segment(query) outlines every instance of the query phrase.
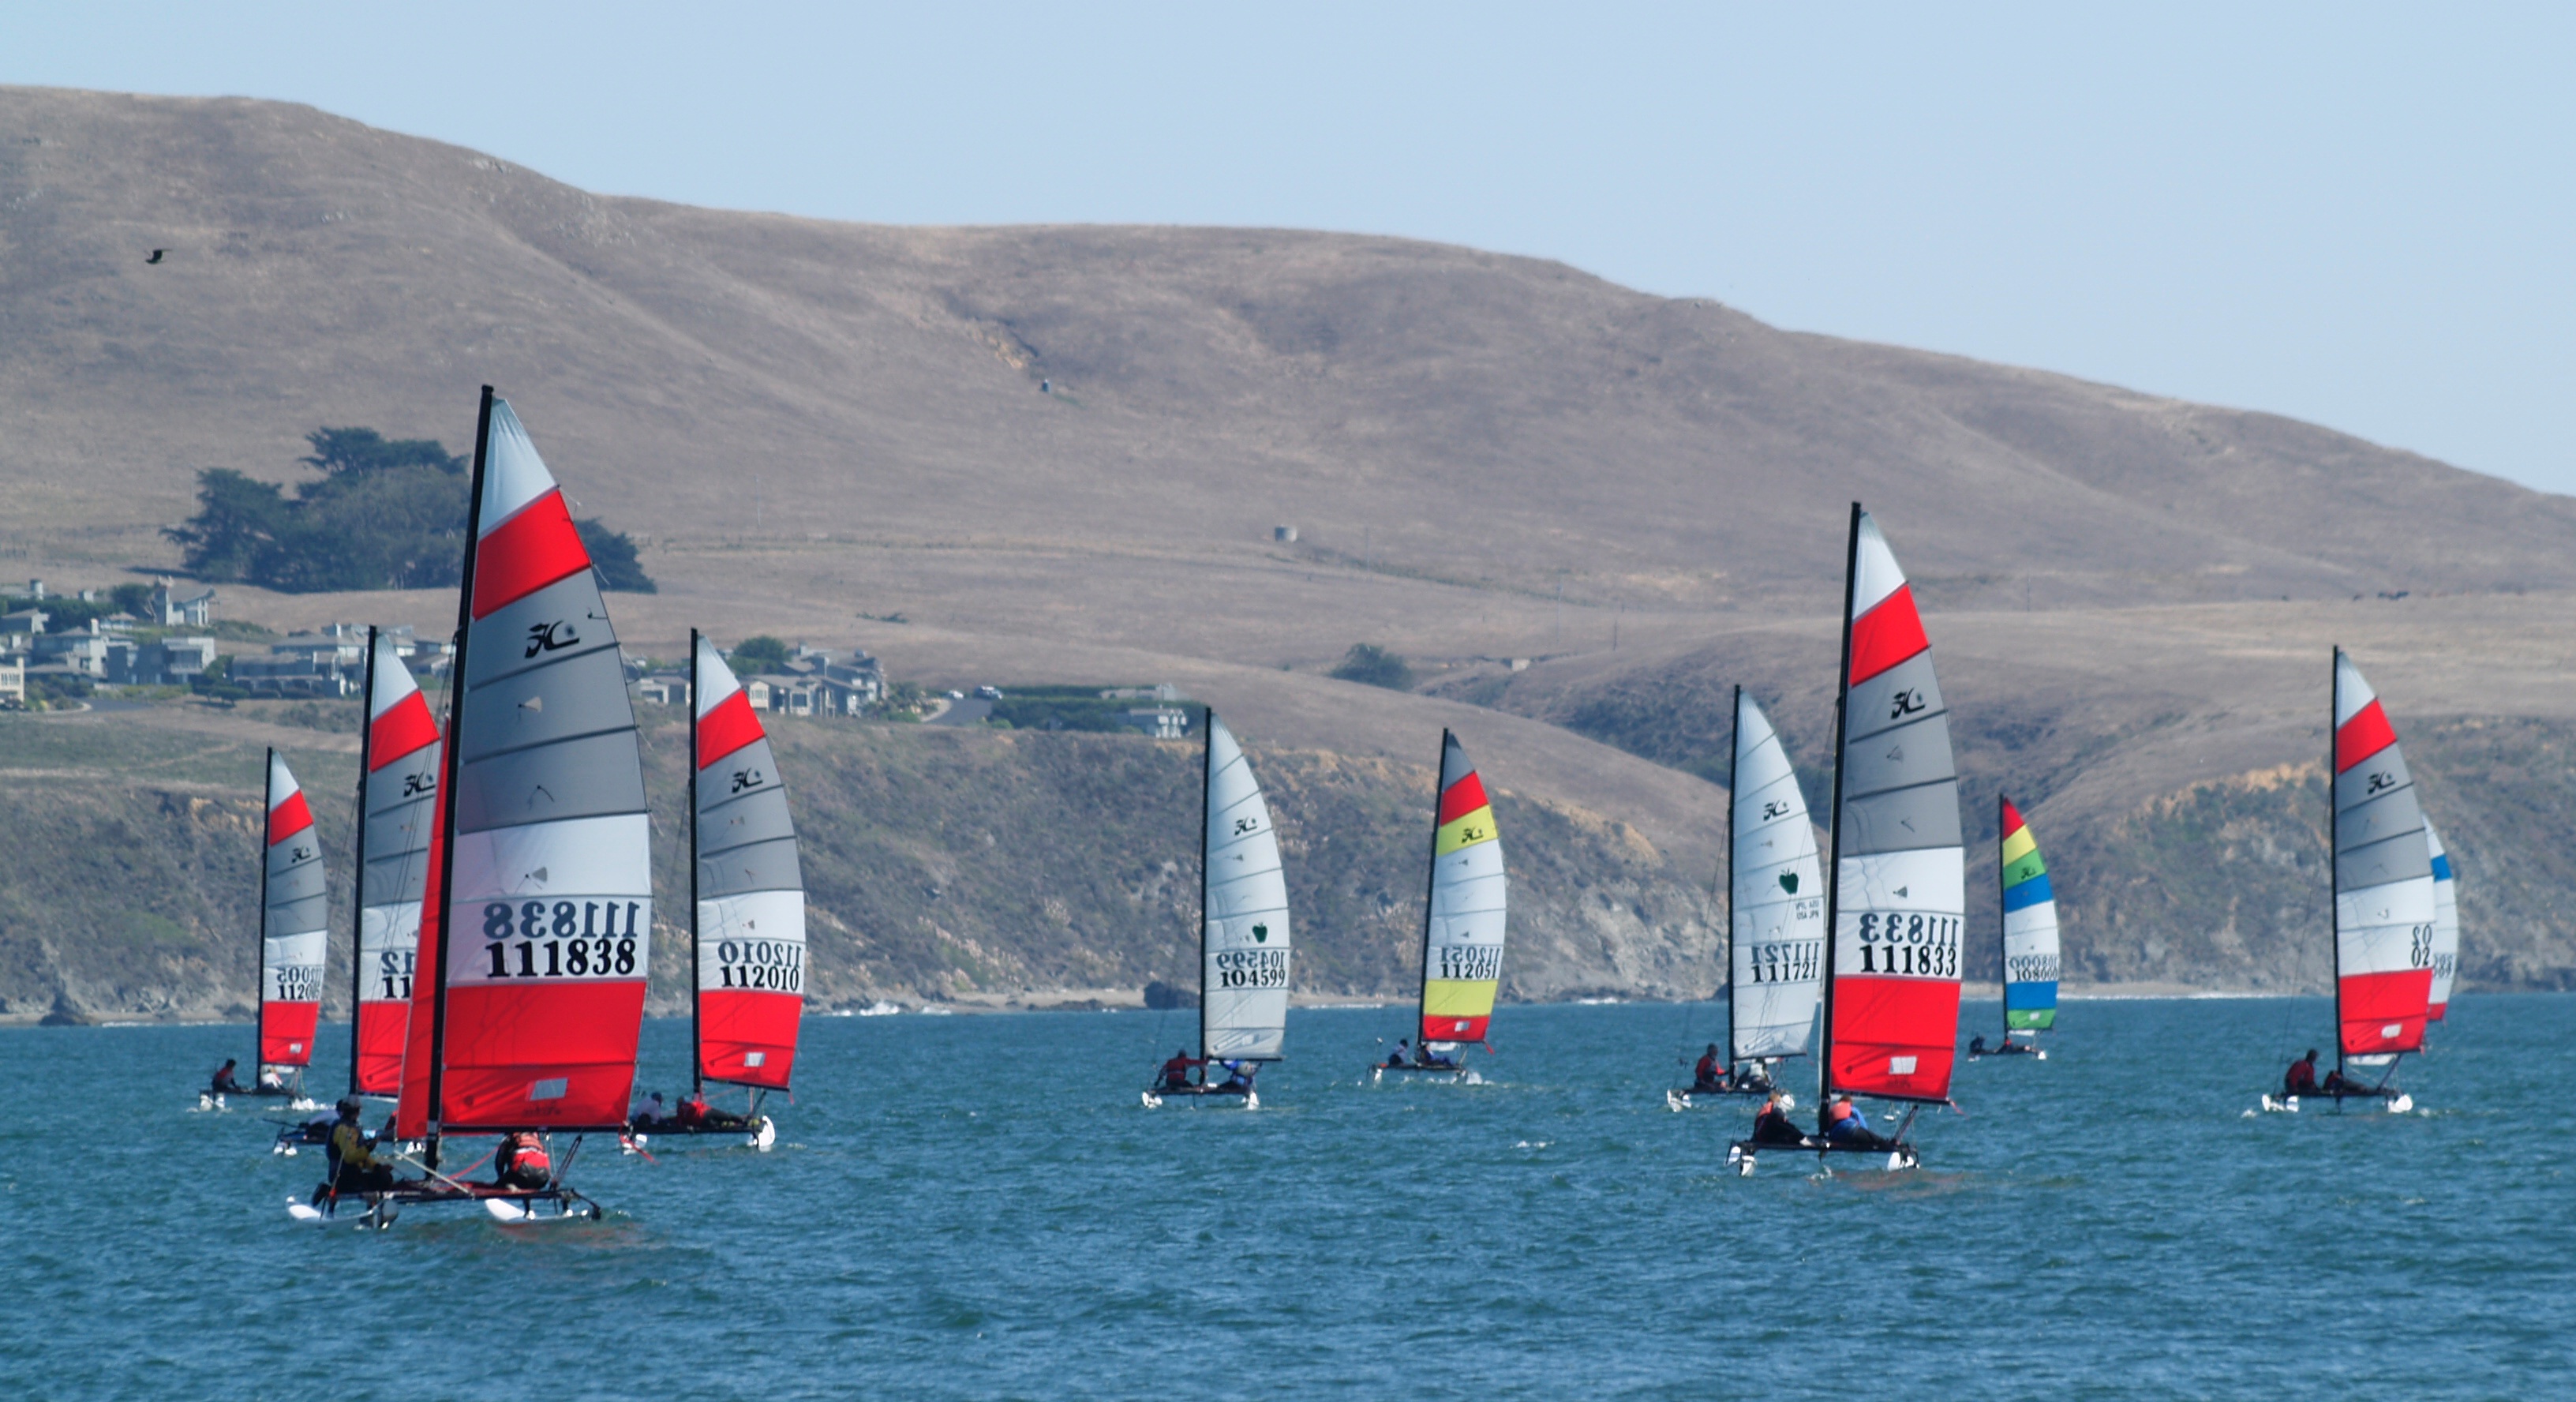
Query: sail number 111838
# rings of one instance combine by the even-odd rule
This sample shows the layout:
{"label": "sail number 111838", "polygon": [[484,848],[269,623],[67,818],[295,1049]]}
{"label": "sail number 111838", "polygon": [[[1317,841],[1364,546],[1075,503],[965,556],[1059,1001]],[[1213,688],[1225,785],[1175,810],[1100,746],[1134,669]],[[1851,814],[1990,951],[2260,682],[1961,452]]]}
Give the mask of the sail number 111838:
{"label": "sail number 111838", "polygon": [[634,977],[640,974],[637,936],[648,905],[640,900],[491,902],[482,906],[486,967],[476,972],[495,980]]}

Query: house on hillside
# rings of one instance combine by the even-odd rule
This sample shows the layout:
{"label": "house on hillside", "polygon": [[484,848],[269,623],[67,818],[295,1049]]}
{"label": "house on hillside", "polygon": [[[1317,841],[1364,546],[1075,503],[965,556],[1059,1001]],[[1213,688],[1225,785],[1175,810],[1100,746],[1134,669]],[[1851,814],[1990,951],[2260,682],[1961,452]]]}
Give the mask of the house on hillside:
{"label": "house on hillside", "polygon": [[147,615],[156,627],[208,627],[213,624],[216,592],[210,588],[191,594],[182,595],[167,577],[157,579],[147,604]]}
{"label": "house on hillside", "polygon": [[130,649],[133,644],[123,639],[110,640],[94,618],[78,630],[34,636],[29,650],[32,661],[38,667],[61,666],[83,675],[104,680],[107,675],[111,640]]}
{"label": "house on hillside", "polygon": [[212,664],[217,654],[214,638],[172,636],[138,646],[112,639],[106,680],[117,684],[147,686],[192,686]]}
{"label": "house on hillside", "polygon": [[0,655],[0,710],[24,709],[26,700],[26,666],[22,659]]}
{"label": "house on hillside", "polygon": [[862,650],[847,654],[800,644],[785,666],[786,673],[812,680],[817,685],[817,713],[851,717],[860,715],[884,698],[885,684],[882,662]]}
{"label": "house on hillside", "polygon": [[0,616],[0,636],[18,635],[29,636],[44,634],[52,616],[50,612],[32,605]]}
{"label": "house on hillside", "polygon": [[775,713],[810,717],[817,714],[823,703],[823,683],[817,678],[784,674],[761,674],[741,680],[753,709]]}
{"label": "house on hillside", "polygon": [[688,701],[689,684],[685,675],[673,672],[648,674],[638,685],[637,695],[640,699],[667,706],[685,705]]}

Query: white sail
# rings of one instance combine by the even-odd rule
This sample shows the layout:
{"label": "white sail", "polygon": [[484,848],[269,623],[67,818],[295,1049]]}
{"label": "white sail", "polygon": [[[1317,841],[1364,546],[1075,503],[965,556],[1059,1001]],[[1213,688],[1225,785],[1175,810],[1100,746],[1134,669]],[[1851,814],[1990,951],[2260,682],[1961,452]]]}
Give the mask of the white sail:
{"label": "white sail", "polygon": [[1806,801],[1779,738],[1756,703],[1739,689],[1735,714],[1730,964],[1730,1062],[1799,1055],[1808,1049],[1820,993],[1824,913],[1819,853]]}
{"label": "white sail", "polygon": [[1291,963],[1291,939],[1286,887],[1273,824],[1252,769],[1231,732],[1209,711],[1206,720],[1205,830],[1203,844],[1203,937],[1202,1056],[1214,1059],[1274,1060],[1282,1057]]}

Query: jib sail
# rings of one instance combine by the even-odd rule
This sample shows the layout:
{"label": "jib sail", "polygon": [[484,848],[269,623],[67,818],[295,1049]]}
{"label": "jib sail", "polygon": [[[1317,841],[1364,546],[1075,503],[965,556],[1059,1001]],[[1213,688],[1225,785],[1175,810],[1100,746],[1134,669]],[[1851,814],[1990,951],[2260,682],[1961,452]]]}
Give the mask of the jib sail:
{"label": "jib sail", "polygon": [[749,698],[714,645],[692,631],[692,810],[696,1077],[770,1089],[788,1088],[797,1045],[805,967],[805,907],[797,843],[776,758]]}
{"label": "jib sail", "polygon": [[2026,822],[2009,799],[1999,796],[2000,865],[2004,1015],[2006,1031],[2042,1032],[2054,1027],[2060,962],[2060,934],[2051,885],[2041,854]]}
{"label": "jib sail", "polygon": [[399,1121],[403,1135],[623,1126],[645,994],[652,920],[648,825],[638,746],[618,648],[589,558],[555,483],[510,407],[486,392],[475,456],[471,525],[429,886],[425,892],[420,956]]}
{"label": "jib sail", "polygon": [[2443,1021],[2456,977],[2460,931],[2453,864],[2433,827],[2428,822],[2426,830],[2435,885],[2434,929],[2432,950],[2433,974],[2427,1013],[2428,1022]]}
{"label": "jib sail", "polygon": [[305,798],[281,756],[272,749],[267,752],[262,897],[260,995],[258,1014],[259,1061],[264,1067],[299,1068],[310,1064],[318,1019],[327,934],[325,875],[315,826]]}
{"label": "jib sail", "polygon": [[1829,912],[1824,1090],[1917,1100],[1946,1100],[1953,1070],[1964,914],[1964,860],[1954,759],[1931,651],[1907,582],[1874,520],[1855,502],[1851,522],[1832,832],[1836,868]]}
{"label": "jib sail", "polygon": [[1492,809],[1478,775],[1454,735],[1444,730],[1427,901],[1419,1038],[1428,1043],[1483,1041],[1498,988],[1506,931],[1506,880]]}
{"label": "jib sail", "polygon": [[1210,710],[1205,716],[1201,1056],[1216,1059],[1275,1060],[1283,1055],[1292,947],[1286,888],[1274,827],[1249,761],[1228,729]]}
{"label": "jib sail", "polygon": [[2338,647],[2333,657],[2333,862],[2337,1015],[2340,1052],[2347,1058],[2380,1058],[2421,1048],[2432,983],[2435,912],[2434,878],[2424,819],[2392,725],[2368,683]]}
{"label": "jib sail", "polygon": [[1780,739],[1757,704],[1738,687],[1736,693],[1731,789],[1730,1062],[1802,1055],[1808,1050],[1820,994],[1824,902],[1818,852],[1808,806]]}
{"label": "jib sail", "polygon": [[440,775],[440,745],[435,721],[426,700],[390,639],[371,627],[365,689],[369,720],[363,737],[358,844],[362,855],[357,880],[357,937],[352,976],[354,1016],[351,1083],[354,1093],[392,1096],[400,1091],[435,793]]}

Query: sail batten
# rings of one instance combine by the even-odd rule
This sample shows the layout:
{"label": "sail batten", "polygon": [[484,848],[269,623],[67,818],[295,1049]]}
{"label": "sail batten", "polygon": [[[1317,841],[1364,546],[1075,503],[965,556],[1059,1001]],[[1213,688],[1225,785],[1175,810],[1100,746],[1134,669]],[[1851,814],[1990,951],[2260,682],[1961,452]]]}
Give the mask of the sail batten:
{"label": "sail batten", "polygon": [[1946,1099],[1953,1070],[1964,922],[1964,849],[1947,712],[1933,669],[1930,645],[1907,581],[1874,520],[1855,503],[1852,514],[1841,704],[1838,708],[1829,948],[1826,968],[1824,1089],[1926,1102]]}
{"label": "sail batten", "polygon": [[1418,1025],[1419,1040],[1428,1043],[1474,1042],[1485,1039],[1497,993],[1506,935],[1506,883],[1504,861],[1489,800],[1478,773],[1454,735],[1444,730],[1425,918],[1424,959]]}
{"label": "sail batten", "polygon": [[272,749],[267,754],[265,785],[259,1018],[259,1063],[265,1067],[299,1068],[310,1064],[319,1015],[322,978],[327,946],[326,880],[315,826],[303,793],[281,756]]}
{"label": "sail batten", "polygon": [[1736,693],[1730,827],[1729,1065],[1748,1060],[1802,1055],[1808,1050],[1820,997],[1824,916],[1820,860],[1808,806],[1781,741],[1759,706],[1739,688]]}
{"label": "sail batten", "polygon": [[1282,1057],[1293,948],[1284,874],[1272,819],[1247,757],[1225,724],[1210,711],[1205,712],[1204,818],[1202,852],[1202,939],[1201,1056],[1217,1060],[1273,1060]]}
{"label": "sail batten", "polygon": [[425,698],[391,639],[371,628],[367,680],[368,721],[363,740],[361,866],[358,875],[358,921],[353,973],[355,987],[352,1090],[364,1094],[399,1094],[416,963],[416,952],[441,751],[436,723]]}
{"label": "sail batten", "polygon": [[416,979],[398,1125],[404,1135],[527,1129],[619,1127],[625,1122],[644,1001],[653,920],[649,829],[637,736],[614,633],[588,556],[553,478],[509,405],[488,393],[476,448],[472,520],[442,779],[438,789],[418,951],[425,977]]}
{"label": "sail batten", "polygon": [[2057,1003],[2060,962],[2060,934],[2052,887],[2043,859],[2025,819],[2008,798],[1999,797],[1999,860],[2002,913],[2002,970],[2005,1031],[2035,1032],[2053,1029]]}
{"label": "sail batten", "polygon": [[2336,996],[2339,1054],[2343,1059],[2383,1058],[2420,1049],[2431,1002],[2436,899],[2431,840],[2393,726],[2375,693],[2339,647],[2334,653],[2332,818]]}
{"label": "sail batten", "polygon": [[746,693],[713,643],[693,634],[693,817],[695,1074],[700,1078],[770,1089],[788,1089],[797,1048],[805,974],[805,903],[798,848],[783,781],[768,739]]}

